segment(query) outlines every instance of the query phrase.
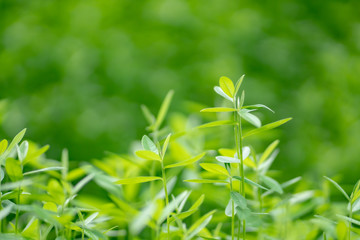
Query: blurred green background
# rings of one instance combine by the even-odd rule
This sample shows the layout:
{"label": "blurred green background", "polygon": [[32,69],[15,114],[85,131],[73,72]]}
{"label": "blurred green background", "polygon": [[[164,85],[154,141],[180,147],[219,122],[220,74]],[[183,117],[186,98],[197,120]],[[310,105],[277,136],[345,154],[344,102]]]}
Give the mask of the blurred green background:
{"label": "blurred green background", "polygon": [[169,88],[176,91],[170,111],[192,114],[183,104],[188,100],[212,107],[219,99],[213,90],[220,76],[225,75],[236,81],[242,74],[246,73],[245,86],[248,103],[263,103],[274,109],[277,114],[264,113],[264,123],[291,116],[295,119],[282,128],[280,152],[276,167],[290,176],[302,175],[306,172],[313,176],[342,174],[347,182],[354,182],[358,177],[358,170],[360,134],[359,108],[360,98],[360,1],[314,1],[310,0],[286,1],[230,1],[208,0],[191,1],[177,0],[121,1],[20,0],[0,0],[0,99],[7,99],[0,103],[1,119],[0,138],[12,138],[21,128],[28,127],[27,138],[42,144],[51,144],[49,156],[58,160],[62,148],[69,148],[71,159],[81,161],[104,157],[105,150],[119,153],[128,152],[131,142],[144,134],[145,121],[140,110],[140,104],[145,103],[155,113]]}

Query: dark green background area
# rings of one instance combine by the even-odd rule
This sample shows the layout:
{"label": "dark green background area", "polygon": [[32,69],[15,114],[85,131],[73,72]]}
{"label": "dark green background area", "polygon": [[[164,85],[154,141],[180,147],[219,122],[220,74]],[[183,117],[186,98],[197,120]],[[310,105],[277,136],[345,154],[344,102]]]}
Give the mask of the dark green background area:
{"label": "dark green background area", "polygon": [[121,153],[127,152],[132,141],[141,137],[145,132],[145,122],[140,110],[140,104],[147,104],[152,111],[156,111],[167,91],[174,88],[176,94],[170,110],[191,114],[183,108],[184,101],[194,101],[212,107],[218,99],[212,88],[223,74],[235,81],[245,72],[246,103],[262,103],[274,108],[276,115],[264,114],[265,123],[290,116],[295,119],[282,128],[279,160],[276,167],[296,176],[309,172],[316,176],[342,174],[349,183],[358,178],[360,131],[359,109],[360,97],[360,1],[225,1],[213,0],[191,1],[169,0],[131,1],[39,1],[0,0],[0,98],[7,100],[0,103],[1,119],[0,138],[12,138],[21,128],[28,127],[27,138],[42,144],[51,144],[49,156],[58,159],[62,148],[68,148],[73,160],[85,161],[104,156],[105,150]]}

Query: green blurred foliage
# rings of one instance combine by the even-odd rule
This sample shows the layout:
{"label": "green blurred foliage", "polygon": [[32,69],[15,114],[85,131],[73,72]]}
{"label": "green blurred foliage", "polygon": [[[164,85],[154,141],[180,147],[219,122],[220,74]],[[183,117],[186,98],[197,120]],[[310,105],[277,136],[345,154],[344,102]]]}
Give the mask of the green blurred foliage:
{"label": "green blurred foliage", "polygon": [[[49,157],[58,158],[62,148],[68,148],[72,159],[87,160],[104,156],[104,150],[121,153],[128,151],[131,141],[143,135],[145,124],[139,105],[145,103],[154,113],[169,89],[175,89],[175,97],[170,111],[178,111],[188,115],[192,112],[183,106],[185,101],[193,101],[210,106],[214,105],[215,97],[212,87],[216,85],[220,76],[225,75],[235,80],[243,74],[247,74],[245,86],[248,103],[264,103],[276,111],[276,119],[291,116],[295,119],[283,128],[277,167],[290,176],[301,175],[308,170],[317,177],[339,173],[353,183],[357,178],[357,169],[354,165],[360,154],[360,124],[358,107],[360,100],[360,26],[360,1],[223,1],[213,0],[191,1],[169,0],[129,1],[82,1],[0,0],[0,98],[8,100],[0,102],[1,138],[9,138],[26,126],[29,130],[27,137],[43,145],[50,143]],[[266,113],[266,123],[275,119],[273,115]]]}

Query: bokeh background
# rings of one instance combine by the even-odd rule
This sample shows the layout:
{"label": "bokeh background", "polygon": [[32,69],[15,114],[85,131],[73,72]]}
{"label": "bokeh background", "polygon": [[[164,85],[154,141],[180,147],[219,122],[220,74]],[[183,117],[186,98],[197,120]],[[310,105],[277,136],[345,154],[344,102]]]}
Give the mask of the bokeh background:
{"label": "bokeh background", "polygon": [[264,123],[291,116],[295,119],[282,128],[279,160],[276,166],[290,176],[306,175],[318,178],[325,174],[343,176],[343,182],[353,183],[359,178],[360,136],[359,106],[360,102],[360,1],[335,0],[327,1],[300,0],[296,1],[280,0],[276,1],[162,0],[134,1],[117,0],[95,1],[0,0],[0,134],[1,138],[12,138],[21,128],[28,127],[27,138],[39,143],[52,145],[48,156],[58,160],[62,148],[69,148],[71,160],[84,161],[103,157],[105,151],[120,153],[128,152],[132,141],[139,139],[145,132],[146,123],[139,107],[143,102],[155,113],[168,89],[175,89],[175,96],[170,111],[188,115],[192,114],[188,102],[196,102],[206,106],[213,106],[219,99],[212,89],[222,74],[236,81],[245,72],[246,103],[264,103],[275,110],[276,114],[264,113]]}

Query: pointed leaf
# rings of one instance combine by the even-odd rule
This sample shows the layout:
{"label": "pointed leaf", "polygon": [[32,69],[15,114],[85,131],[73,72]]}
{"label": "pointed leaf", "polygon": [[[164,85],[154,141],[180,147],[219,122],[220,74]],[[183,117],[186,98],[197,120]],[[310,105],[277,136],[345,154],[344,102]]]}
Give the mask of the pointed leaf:
{"label": "pointed leaf", "polygon": [[215,86],[214,89],[214,90],[217,94],[230,101],[233,102],[233,99],[224,92],[219,86]]}
{"label": "pointed leaf", "polygon": [[239,159],[237,158],[228,157],[224,156],[218,156],[217,155],[216,160],[222,163],[241,163]]}
{"label": "pointed leaf", "polygon": [[243,108],[249,109],[253,109],[264,108],[274,113],[274,111],[270,108],[265,105],[261,104],[253,104],[255,105],[243,106]]}
{"label": "pointed leaf", "polygon": [[241,208],[242,209],[246,208],[247,206],[246,200],[240,193],[232,191],[230,194],[232,200],[233,200],[236,205],[237,206]]}
{"label": "pointed leaf", "polygon": [[138,150],[140,151],[136,151],[135,153],[137,156],[146,160],[154,160],[161,161],[161,159],[159,155],[151,151],[147,150]]}
{"label": "pointed leaf", "polygon": [[8,145],[8,141],[5,139],[3,139],[0,143],[0,155],[4,153],[5,152]]}
{"label": "pointed leaf", "polygon": [[217,164],[209,163],[203,163],[199,165],[201,166],[201,167],[207,171],[213,173],[220,175],[230,176],[229,175],[229,174],[227,170],[223,167]]}
{"label": "pointed leaf", "polygon": [[293,118],[288,118],[284,119],[268,124],[256,129],[250,131],[244,134],[243,138],[248,137],[252,135],[259,134],[261,133],[277,127],[291,120]]}
{"label": "pointed leaf", "polygon": [[73,195],[74,195],[80,191],[85,185],[93,179],[94,175],[95,174],[89,174],[89,175],[85,177],[76,184],[73,189],[72,194]]}
{"label": "pointed leaf", "polygon": [[172,98],[174,94],[174,91],[172,90],[170,90],[167,94],[160,108],[159,112],[157,116],[156,121],[153,128],[155,129],[159,129],[166,115],[171,102]]}
{"label": "pointed leaf", "polygon": [[0,154],[0,162],[1,164],[3,160],[6,159],[16,145],[21,141],[24,136],[26,132],[26,128],[24,129],[17,134],[11,142],[7,149],[6,150],[1,156]]}
{"label": "pointed leaf", "polygon": [[145,118],[151,126],[152,125],[154,124],[156,120],[154,116],[150,111],[145,105],[141,105],[141,109]]}
{"label": "pointed leaf", "polygon": [[166,138],[162,148],[162,153],[163,157],[165,156],[170,140],[171,136],[171,132]]}
{"label": "pointed leaf", "polygon": [[274,142],[269,145],[262,155],[259,161],[259,164],[263,163],[270,155],[274,150],[276,148],[280,141],[279,140],[275,140]]}
{"label": "pointed leaf", "polygon": [[337,183],[333,180],[325,176],[324,177],[324,178],[331,182],[346,198],[349,202],[350,200],[350,199],[348,195],[342,187]]}
{"label": "pointed leaf", "polygon": [[145,134],[142,138],[141,142],[144,149],[150,151],[151,151],[158,155],[159,153],[157,148],[154,142],[146,135]]}
{"label": "pointed leaf", "polygon": [[[265,190],[269,190],[269,189],[255,182],[254,182],[251,180],[247,178],[244,178],[244,182],[254,186]],[[239,176],[233,176],[233,178],[238,180],[242,181],[242,178]]]}
{"label": "pointed leaf", "polygon": [[12,158],[8,158],[6,161],[5,166],[6,171],[11,180],[11,181],[15,182],[23,179],[23,176],[22,169],[20,161],[17,160]]}
{"label": "pointed leaf", "polygon": [[212,217],[212,215],[217,211],[215,210],[209,212],[200,218],[190,227],[188,231],[188,235],[186,239],[191,239],[204,228],[205,228],[207,224],[211,221]]}
{"label": "pointed leaf", "polygon": [[148,182],[158,180],[162,180],[162,178],[161,177],[149,176],[141,176],[137,177],[124,179],[119,180],[114,183],[119,184],[123,184],[121,185],[130,184],[135,184]]}
{"label": "pointed leaf", "polygon": [[245,120],[256,127],[259,128],[261,127],[261,123],[260,119],[256,116],[252,114],[247,110],[245,109],[240,109],[242,110],[238,111],[238,114]]}
{"label": "pointed leaf", "polygon": [[224,91],[223,92],[231,98],[233,98],[235,90],[233,82],[228,78],[224,76],[222,76],[219,81],[220,88]]}
{"label": "pointed leaf", "polygon": [[232,125],[237,124],[234,121],[230,120],[222,120],[218,121],[215,121],[204,124],[197,127],[198,128],[203,128],[214,127],[228,125]]}
{"label": "pointed leaf", "polygon": [[24,176],[34,174],[43,172],[48,171],[54,171],[61,170],[64,168],[62,167],[47,167],[49,168],[44,168],[32,171],[27,172],[23,174]]}
{"label": "pointed leaf", "polygon": [[28,141],[23,141],[20,146],[17,146],[17,151],[18,157],[21,163],[22,162],[25,158],[28,152],[29,146],[29,145]]}
{"label": "pointed leaf", "polygon": [[233,112],[237,110],[233,108],[223,107],[214,107],[212,108],[206,108],[201,110],[200,112]]}
{"label": "pointed leaf", "polygon": [[229,182],[225,180],[221,180],[205,179],[190,179],[188,180],[184,180],[184,182],[199,183],[227,183]]}
{"label": "pointed leaf", "polygon": [[276,192],[277,192],[281,194],[283,193],[283,190],[280,184],[275,180],[267,176],[261,175],[260,176],[261,182],[262,180],[267,187],[268,185],[268,187]]}
{"label": "pointed leaf", "polygon": [[245,76],[245,74],[243,74],[238,80],[235,85],[235,89],[234,96],[236,96],[240,88]]}
{"label": "pointed leaf", "polygon": [[206,152],[202,153],[192,158],[178,163],[165,166],[165,168],[172,168],[179,167],[195,163],[196,162],[205,156]]}

